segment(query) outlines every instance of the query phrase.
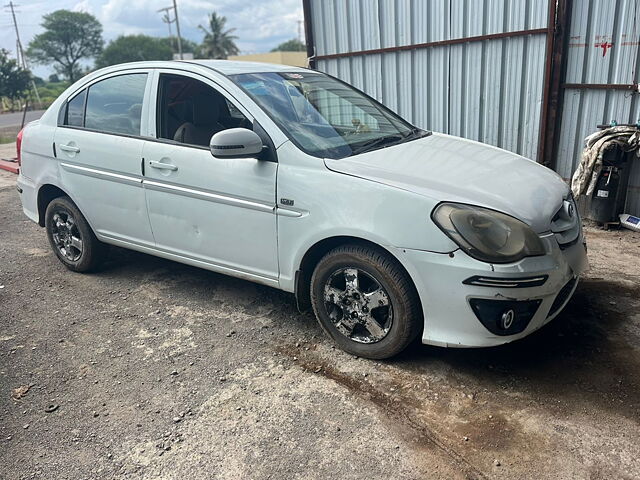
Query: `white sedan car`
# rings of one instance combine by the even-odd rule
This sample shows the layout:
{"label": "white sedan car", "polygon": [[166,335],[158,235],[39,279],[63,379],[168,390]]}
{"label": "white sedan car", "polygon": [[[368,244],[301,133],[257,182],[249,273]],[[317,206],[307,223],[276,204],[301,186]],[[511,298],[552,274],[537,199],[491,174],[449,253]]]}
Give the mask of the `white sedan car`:
{"label": "white sedan car", "polygon": [[23,130],[18,188],[26,216],[45,227],[51,246],[62,263],[73,271],[84,272],[96,268],[108,243],[294,292],[300,309],[312,306],[319,323],[340,347],[353,354],[370,358],[386,358],[397,354],[420,335],[424,344],[457,347],[493,346],[522,338],[549,322],[568,302],[586,265],[586,248],[576,207],[567,185],[552,171],[526,158],[484,144],[419,129],[356,89],[320,72],[288,66],[225,61],[131,63],[100,69],[70,86],[39,119]]}

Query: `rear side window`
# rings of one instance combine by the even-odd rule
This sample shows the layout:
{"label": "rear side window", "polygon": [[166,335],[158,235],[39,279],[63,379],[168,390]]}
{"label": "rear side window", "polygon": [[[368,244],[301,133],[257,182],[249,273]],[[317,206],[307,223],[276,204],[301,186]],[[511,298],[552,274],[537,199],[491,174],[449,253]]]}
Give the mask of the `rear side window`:
{"label": "rear side window", "polygon": [[79,127],[83,127],[84,113],[84,105],[86,97],[86,90],[84,90],[78,94],[72,99],[68,102],[67,106],[66,115],[64,121],[64,125],[74,126]]}
{"label": "rear side window", "polygon": [[116,133],[139,136],[142,111],[142,106],[147,78],[147,74],[142,74],[131,74],[112,77],[96,83],[89,87],[87,96],[85,120],[84,124],[85,128],[111,133]]}

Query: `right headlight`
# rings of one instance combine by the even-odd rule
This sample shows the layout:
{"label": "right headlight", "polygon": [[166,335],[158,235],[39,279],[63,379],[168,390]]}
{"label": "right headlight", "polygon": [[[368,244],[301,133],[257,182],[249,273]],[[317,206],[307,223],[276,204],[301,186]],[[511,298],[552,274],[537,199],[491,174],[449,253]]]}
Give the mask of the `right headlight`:
{"label": "right headlight", "polygon": [[469,255],[479,260],[490,263],[509,263],[518,261],[525,257],[545,254],[544,246],[538,235],[525,223],[511,216],[492,210],[471,205],[452,203],[442,203],[435,208],[432,214],[432,219],[441,229]]}

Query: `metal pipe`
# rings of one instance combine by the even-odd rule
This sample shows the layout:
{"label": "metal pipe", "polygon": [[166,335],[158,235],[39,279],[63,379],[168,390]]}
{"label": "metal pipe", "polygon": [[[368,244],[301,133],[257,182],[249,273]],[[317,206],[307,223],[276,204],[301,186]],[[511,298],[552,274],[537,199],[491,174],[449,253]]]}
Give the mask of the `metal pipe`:
{"label": "metal pipe", "polygon": [[314,69],[316,68],[316,59],[315,54],[316,50],[315,43],[312,26],[312,16],[311,9],[310,0],[303,0],[303,9],[304,23],[305,35],[306,51],[308,63],[309,68]]}
{"label": "metal pipe", "polygon": [[560,129],[560,124],[563,95],[561,87],[566,61],[566,51],[569,35],[572,4],[572,0],[557,0],[552,2],[550,6],[549,25],[549,34],[547,40],[545,80],[543,95],[543,101],[540,122],[540,129],[537,153],[537,161],[551,168],[555,167],[556,160],[555,156],[557,140],[557,134]]}
{"label": "metal pipe", "polygon": [[611,90],[628,90],[633,91],[640,92],[640,84],[585,84],[565,83],[561,85],[561,88],[566,89],[588,89]]}
{"label": "metal pipe", "polygon": [[[375,49],[315,56],[315,60],[324,60],[364,55],[378,54],[412,50],[469,43],[479,41],[499,39],[538,34],[548,34],[548,28],[540,28],[538,29],[533,29],[482,35],[469,37],[407,45]],[[309,55],[309,45],[307,45],[308,53]],[[307,17],[305,12],[305,23]]]}

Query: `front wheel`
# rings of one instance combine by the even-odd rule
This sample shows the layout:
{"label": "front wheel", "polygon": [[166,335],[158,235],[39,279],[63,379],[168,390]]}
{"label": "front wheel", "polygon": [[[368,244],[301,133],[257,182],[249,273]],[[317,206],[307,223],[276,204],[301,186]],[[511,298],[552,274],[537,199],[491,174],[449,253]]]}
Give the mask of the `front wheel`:
{"label": "front wheel", "polygon": [[421,332],[423,321],[418,295],[409,277],[396,260],[384,251],[364,246],[346,245],[332,250],[322,258],[316,267],[311,280],[311,294],[313,307],[316,317],[323,328],[343,350],[355,355],[375,359],[389,358],[401,352]]}
{"label": "front wheel", "polygon": [[45,215],[45,226],[50,244],[59,260],[69,269],[78,272],[87,272],[96,268],[104,256],[105,245],[98,240],[83,215],[69,197],[59,197],[52,200],[47,207]]}

